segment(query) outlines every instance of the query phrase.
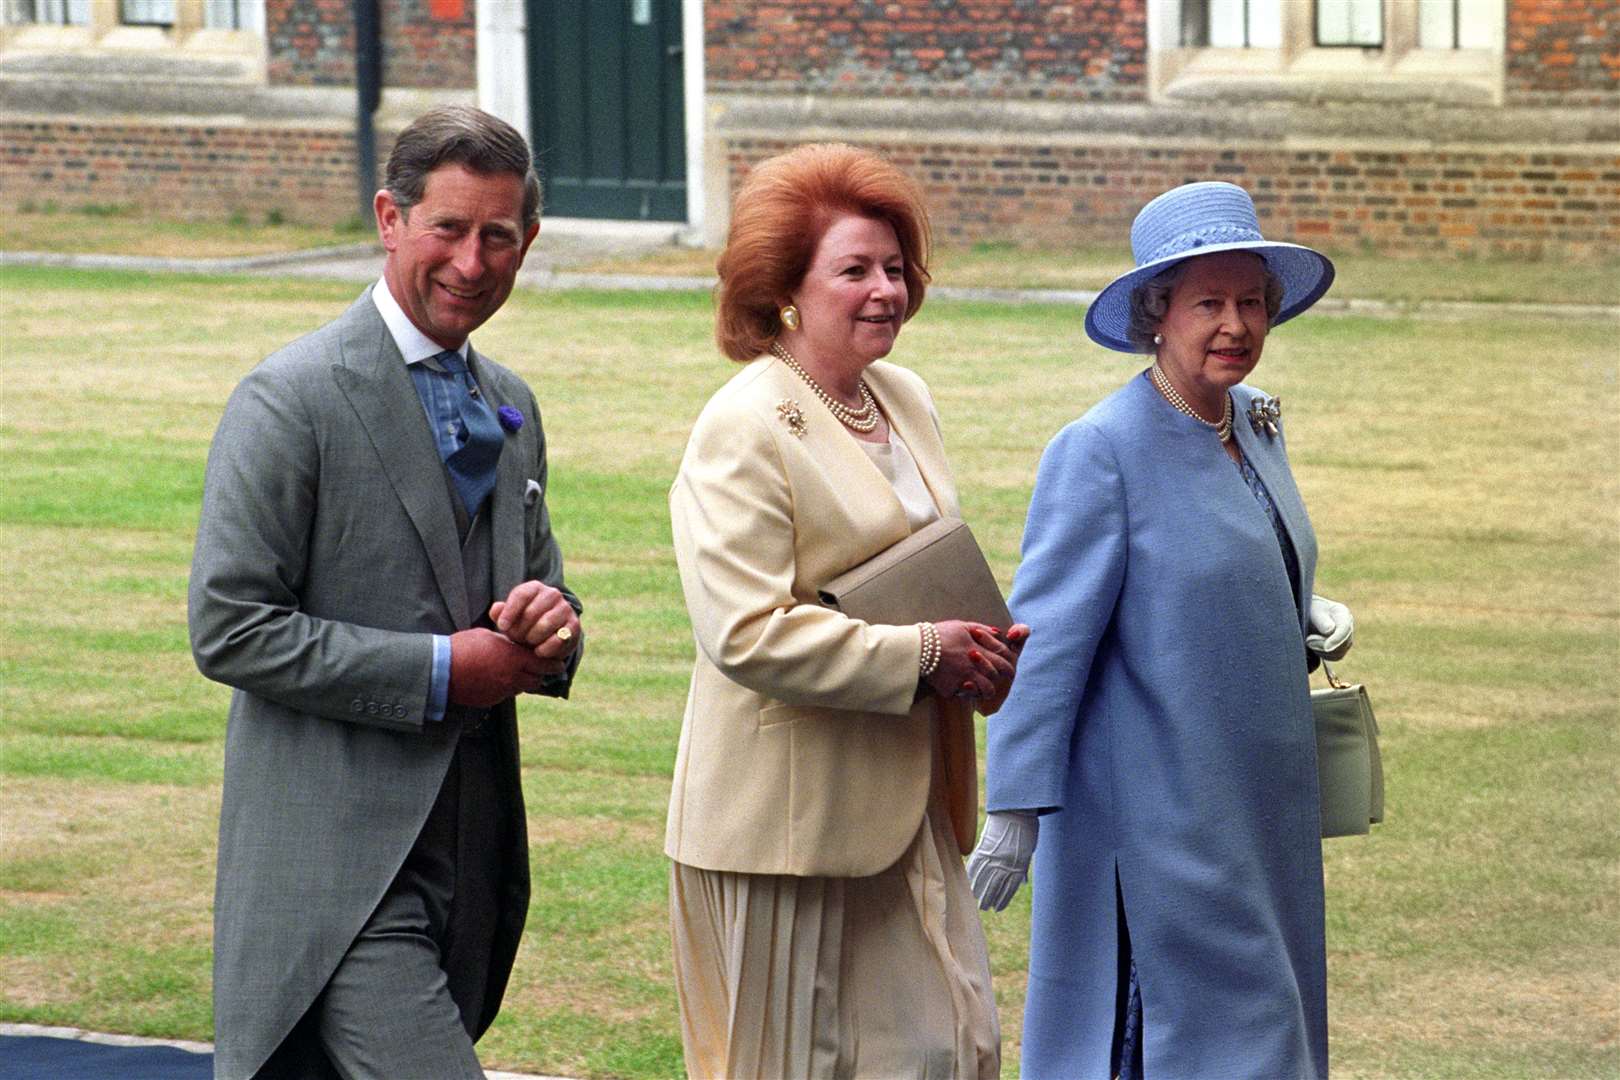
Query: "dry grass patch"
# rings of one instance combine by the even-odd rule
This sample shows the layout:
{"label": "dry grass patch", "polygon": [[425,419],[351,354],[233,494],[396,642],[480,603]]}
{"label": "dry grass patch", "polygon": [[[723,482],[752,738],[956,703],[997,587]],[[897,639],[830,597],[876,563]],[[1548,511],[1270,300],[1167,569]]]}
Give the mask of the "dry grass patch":
{"label": "dry grass patch", "polygon": [[77,995],[73,979],[67,967],[58,961],[8,955],[6,959],[7,974],[4,987],[0,989],[0,998],[6,1005],[27,1010],[71,1005]]}
{"label": "dry grass patch", "polygon": [[[10,777],[0,789],[0,816],[8,823],[0,842],[0,857],[8,860],[46,853],[81,852],[96,855],[100,873],[123,882],[150,886],[139,891],[168,896],[166,882],[196,871],[195,854],[211,851],[219,805],[219,792],[205,788],[90,783],[38,777]],[[139,858],[132,858],[131,834],[140,838]],[[212,874],[211,862],[202,868],[206,877]],[[94,881],[87,881],[84,892],[90,892]]]}
{"label": "dry grass patch", "polygon": [[297,225],[264,218],[251,222],[244,213],[225,221],[185,221],[157,216],[130,206],[92,204],[60,208],[48,201],[31,200],[25,208],[0,217],[0,250],[149,256],[167,258],[222,258],[281,253],[374,239],[371,229]]}
{"label": "dry grass patch", "polygon": [[[1592,963],[1593,956],[1570,955],[1548,958],[1548,969],[1534,975],[1482,964],[1440,972],[1415,973],[1412,978],[1376,988],[1379,1022],[1370,1025],[1367,1015],[1333,1010],[1332,1025],[1336,1037],[1369,1043],[1394,1040],[1453,1048],[1465,1055],[1493,1046],[1509,1048],[1532,1045],[1554,1032],[1571,1043],[1597,1047],[1613,1040],[1620,1020],[1620,1006],[1603,983],[1578,974]],[[1609,959],[1620,960],[1611,949]]]}
{"label": "dry grass patch", "polygon": [[662,849],[662,823],[654,821],[628,821],[611,818],[566,816],[547,813],[543,805],[529,808],[528,818],[531,837],[531,850],[535,858],[545,860],[547,848],[578,848],[601,844],[609,844],[626,849],[647,851]]}

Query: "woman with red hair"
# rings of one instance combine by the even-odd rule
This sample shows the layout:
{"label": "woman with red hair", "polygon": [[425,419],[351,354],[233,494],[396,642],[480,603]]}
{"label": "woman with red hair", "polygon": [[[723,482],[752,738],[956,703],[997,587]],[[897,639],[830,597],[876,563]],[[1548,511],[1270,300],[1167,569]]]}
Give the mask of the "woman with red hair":
{"label": "woman with red hair", "polygon": [[1004,697],[1025,631],[961,621],[886,626],[853,619],[818,602],[817,588],[937,518],[960,516],[932,398],[917,375],[884,361],[905,321],[920,308],[927,282],[928,224],[919,189],[905,174],[869,151],[811,144],[756,166],[738,191],[728,243],[719,260],[717,336],[722,352],[745,366],[713,396],[697,420],[670,495],[675,549],[698,648],[677,756],[665,849],[671,860],[671,920],[687,1070],[692,1077],[930,1076],[989,1077],[999,1072],[999,1033],[984,940],[961,859],[972,847],[977,805],[972,708]]}

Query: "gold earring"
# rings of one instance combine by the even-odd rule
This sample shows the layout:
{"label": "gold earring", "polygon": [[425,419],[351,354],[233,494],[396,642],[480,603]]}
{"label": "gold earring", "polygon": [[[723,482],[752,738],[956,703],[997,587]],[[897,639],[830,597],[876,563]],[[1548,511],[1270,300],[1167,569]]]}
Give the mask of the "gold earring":
{"label": "gold earring", "polygon": [[796,306],[790,303],[779,310],[781,322],[785,328],[791,331],[797,331],[801,324],[800,313]]}

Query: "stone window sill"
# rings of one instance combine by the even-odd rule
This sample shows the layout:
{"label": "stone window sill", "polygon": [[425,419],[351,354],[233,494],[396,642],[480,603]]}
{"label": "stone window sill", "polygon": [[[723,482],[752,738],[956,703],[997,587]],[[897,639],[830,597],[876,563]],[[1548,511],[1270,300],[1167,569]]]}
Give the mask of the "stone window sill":
{"label": "stone window sill", "polygon": [[1212,101],[1428,101],[1447,104],[1500,104],[1502,94],[1501,56],[1489,50],[1411,50],[1397,56],[1390,50],[1343,48],[1307,48],[1290,55],[1281,49],[1212,49],[1168,49],[1158,55],[1157,99],[1167,102],[1193,100]]}

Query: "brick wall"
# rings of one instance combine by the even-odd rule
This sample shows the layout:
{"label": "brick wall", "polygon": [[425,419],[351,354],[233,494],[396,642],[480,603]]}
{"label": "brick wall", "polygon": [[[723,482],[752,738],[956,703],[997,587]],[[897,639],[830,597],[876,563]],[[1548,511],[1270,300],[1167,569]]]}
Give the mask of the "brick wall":
{"label": "brick wall", "polygon": [[[475,3],[491,0],[382,0],[383,13],[384,77],[387,86],[435,89],[476,88],[476,46]],[[517,3],[523,0],[497,0],[506,3]]]}
{"label": "brick wall", "polygon": [[1607,105],[1620,107],[1620,0],[1510,0],[1507,8],[1505,89],[1510,100],[1531,103],[1582,105]]}
{"label": "brick wall", "polygon": [[[315,127],[243,127],[202,123],[82,122],[3,120],[0,131],[0,203],[14,206],[24,200],[49,200],[65,206],[99,203],[141,206],[172,216],[217,219],[240,210],[257,219],[273,208],[292,221],[333,224],[356,214],[353,131]],[[391,137],[379,132],[379,160],[385,160]]]}
{"label": "brick wall", "polygon": [[[385,86],[436,89],[470,88],[476,85],[474,0],[380,0],[383,34]],[[342,86],[354,83],[354,46],[352,12],[349,0],[266,0],[267,76],[272,85]]]}
{"label": "brick wall", "polygon": [[[957,243],[990,240],[1037,243],[1044,247],[1093,243],[1113,244],[1128,252],[1129,226],[1137,211],[1154,195],[1184,182],[1220,178],[1251,190],[1267,234],[1331,248],[1362,248],[1394,254],[1493,254],[1588,259],[1620,250],[1620,155],[1593,153],[1281,150],[1266,148],[1153,149],[1128,145],[1062,146],[935,144],[874,145],[925,185],[938,241]],[[793,146],[793,141],[745,138],[730,144],[730,166],[736,180],[755,162]]]}
{"label": "brick wall", "polygon": [[974,96],[1076,100],[1142,100],[1145,96],[1145,0],[864,0],[705,0],[706,66],[711,90]]}
{"label": "brick wall", "polygon": [[265,23],[268,81],[272,84],[297,85],[352,85],[354,78],[354,54],[352,22],[348,0],[266,0]]}

